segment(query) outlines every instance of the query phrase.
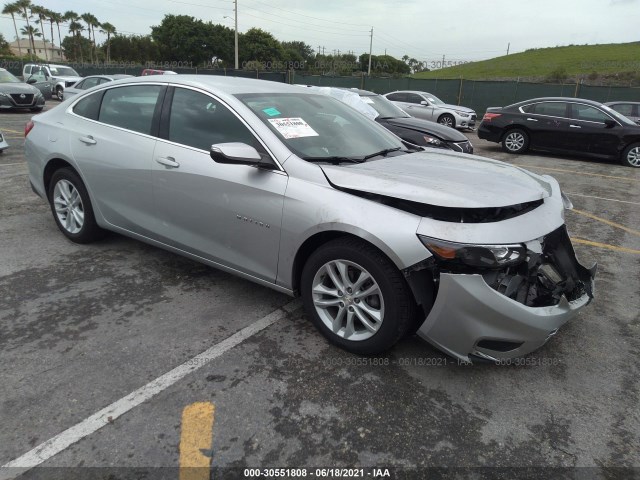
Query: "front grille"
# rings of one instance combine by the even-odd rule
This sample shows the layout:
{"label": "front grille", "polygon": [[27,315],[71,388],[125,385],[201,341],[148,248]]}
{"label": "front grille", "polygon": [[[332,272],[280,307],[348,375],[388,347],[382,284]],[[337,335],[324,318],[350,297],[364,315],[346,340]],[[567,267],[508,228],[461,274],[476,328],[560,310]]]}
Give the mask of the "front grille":
{"label": "front grille", "polygon": [[33,103],[33,99],[34,95],[32,94],[11,94],[11,96],[14,102],[19,105],[30,105]]}
{"label": "front grille", "polygon": [[564,295],[568,301],[576,300],[586,293],[592,298],[591,283],[592,273],[580,264],[577,260],[565,226],[564,225],[543,238],[541,255],[528,250],[526,261],[518,265],[485,273],[483,276],[488,285],[500,293],[527,306],[534,307],[550,306],[557,305]]}
{"label": "front grille", "polygon": [[475,121],[477,119],[477,115],[476,114],[472,114],[474,115],[471,115],[471,121]]}

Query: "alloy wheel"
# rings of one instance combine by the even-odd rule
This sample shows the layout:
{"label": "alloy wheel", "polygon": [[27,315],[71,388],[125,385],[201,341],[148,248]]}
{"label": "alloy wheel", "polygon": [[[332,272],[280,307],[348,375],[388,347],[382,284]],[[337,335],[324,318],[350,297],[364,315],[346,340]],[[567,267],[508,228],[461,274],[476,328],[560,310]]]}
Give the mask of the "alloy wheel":
{"label": "alloy wheel", "polygon": [[360,341],[370,339],[380,328],[384,319],[384,300],[379,285],[368,271],[356,263],[345,260],[332,260],[323,265],[315,274],[312,284],[312,292],[313,302],[317,313],[322,321],[335,335],[350,341]]}
{"label": "alloy wheel", "polygon": [[508,150],[513,151],[518,151],[523,148],[525,143],[525,139],[523,134],[519,132],[512,132],[507,135],[505,139],[505,145]]}
{"label": "alloy wheel", "polygon": [[444,116],[440,119],[439,123],[442,125],[450,127],[453,127],[453,119],[449,116]]}
{"label": "alloy wheel", "polygon": [[84,209],[81,197],[79,192],[73,184],[67,180],[61,179],[55,184],[53,195],[53,202],[56,215],[62,227],[68,232],[72,234],[77,234],[82,229],[84,222]]}
{"label": "alloy wheel", "polygon": [[640,146],[635,146],[637,147],[631,148],[627,154],[627,162],[634,167],[640,167]]}

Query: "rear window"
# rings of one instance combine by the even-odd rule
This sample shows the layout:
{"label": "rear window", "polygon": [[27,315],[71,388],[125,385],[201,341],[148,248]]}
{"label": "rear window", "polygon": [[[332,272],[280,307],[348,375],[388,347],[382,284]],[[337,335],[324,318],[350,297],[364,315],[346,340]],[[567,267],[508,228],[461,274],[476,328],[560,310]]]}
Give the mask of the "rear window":
{"label": "rear window", "polygon": [[567,117],[567,102],[544,102],[542,103],[535,104],[534,109],[531,113],[542,115],[552,116],[559,117]]}
{"label": "rear window", "polygon": [[99,116],[99,121],[107,124],[150,135],[151,133],[152,122],[157,101],[163,87],[159,85],[137,85],[133,86],[119,87],[106,90],[101,106]]}
{"label": "rear window", "polygon": [[394,93],[387,95],[387,98],[391,101],[405,101],[406,99],[406,94],[404,93]]}
{"label": "rear window", "polygon": [[97,120],[100,109],[100,104],[103,92],[97,92],[83,98],[75,104],[72,110],[76,114],[80,116],[94,120]]}

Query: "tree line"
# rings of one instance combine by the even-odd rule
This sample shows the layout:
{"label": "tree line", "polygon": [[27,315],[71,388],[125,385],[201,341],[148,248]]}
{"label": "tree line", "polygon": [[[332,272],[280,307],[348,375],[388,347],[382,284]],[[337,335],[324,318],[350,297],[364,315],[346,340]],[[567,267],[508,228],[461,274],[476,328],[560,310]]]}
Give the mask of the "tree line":
{"label": "tree line", "polygon": [[[224,25],[206,22],[188,15],[165,15],[160,24],[151,27],[151,33],[147,35],[123,35],[117,32],[116,27],[108,22],[102,22],[91,13],[79,14],[73,11],[55,12],[42,6],[36,5],[29,0],[18,0],[4,5],[3,14],[12,16],[20,57],[27,57],[28,51],[35,52],[35,38],[42,38],[46,43],[55,44],[54,29],[67,61],[84,63],[123,62],[141,64],[172,65],[188,67],[234,68],[234,30]],[[253,28],[239,35],[239,60],[241,68],[257,70],[278,70],[293,69],[326,74],[349,74],[369,70],[369,54],[348,53],[324,55],[303,41],[279,41],[270,33],[259,28]],[[401,60],[388,55],[372,56],[372,72],[381,74],[400,75],[426,70],[426,64],[406,55]],[[8,45],[0,34],[0,54],[9,55]],[[96,31],[106,35],[106,40],[100,44],[96,40]],[[23,45],[20,35],[27,37],[27,45]],[[52,52],[45,49],[45,61]],[[61,32],[61,26],[69,32],[65,36]]]}

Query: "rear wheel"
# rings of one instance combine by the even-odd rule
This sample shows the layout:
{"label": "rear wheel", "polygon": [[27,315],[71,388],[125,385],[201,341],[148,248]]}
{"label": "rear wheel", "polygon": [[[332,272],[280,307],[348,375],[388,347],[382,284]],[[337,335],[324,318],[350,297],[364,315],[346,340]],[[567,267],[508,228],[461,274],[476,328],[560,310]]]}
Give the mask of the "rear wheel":
{"label": "rear wheel", "polygon": [[640,143],[636,143],[628,146],[624,151],[621,159],[623,165],[635,168],[640,168]]}
{"label": "rear wheel", "polygon": [[519,129],[512,129],[507,132],[504,136],[502,140],[502,147],[506,152],[516,154],[523,153],[528,150],[529,144],[529,137],[528,133],[523,130]]}
{"label": "rear wheel", "polygon": [[50,206],[57,225],[65,236],[76,243],[89,243],[103,237],[105,232],[97,225],[88,193],[82,181],[76,172],[70,168],[63,168],[58,170],[53,174],[48,191]]}
{"label": "rear wheel", "polygon": [[393,346],[415,324],[415,302],[401,273],[387,257],[374,247],[358,239],[342,238],[325,244],[310,256],[303,269],[301,283],[302,296],[306,310],[314,324],[329,341],[353,353],[368,355],[379,354]]}
{"label": "rear wheel", "polygon": [[442,114],[438,119],[438,123],[452,128],[455,128],[456,124],[455,119],[452,114]]}

